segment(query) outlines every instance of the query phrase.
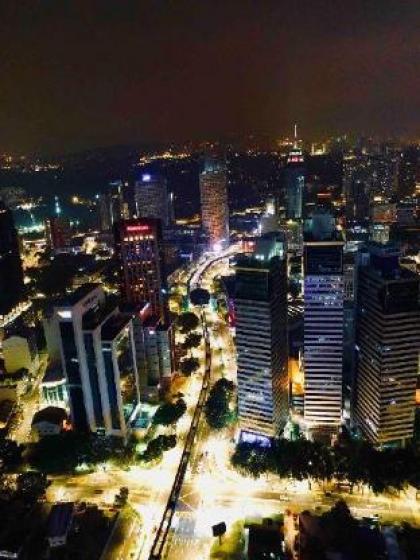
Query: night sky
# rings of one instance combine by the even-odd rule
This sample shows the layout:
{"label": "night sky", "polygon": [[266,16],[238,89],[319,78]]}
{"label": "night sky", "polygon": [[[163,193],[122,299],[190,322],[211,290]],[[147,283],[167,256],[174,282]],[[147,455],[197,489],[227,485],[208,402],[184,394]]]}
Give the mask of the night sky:
{"label": "night sky", "polygon": [[56,0],[0,0],[0,150],[61,152],[122,143],[154,141],[176,141],[254,132],[284,135],[297,120],[304,137],[311,138],[352,130],[360,133],[401,134],[415,135],[420,132],[420,0],[414,0],[309,0],[305,1],[255,0],[126,1]]}

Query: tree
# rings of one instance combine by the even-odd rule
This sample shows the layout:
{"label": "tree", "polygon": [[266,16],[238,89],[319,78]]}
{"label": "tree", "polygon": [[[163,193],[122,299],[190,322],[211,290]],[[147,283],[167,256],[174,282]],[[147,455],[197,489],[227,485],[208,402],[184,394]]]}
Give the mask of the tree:
{"label": "tree", "polygon": [[190,300],[193,305],[206,305],[209,303],[210,299],[210,294],[207,289],[200,288],[196,288],[190,292]]}
{"label": "tree", "polygon": [[122,507],[127,504],[129,493],[129,489],[126,487],[121,487],[118,494],[115,495],[115,498],[114,503],[116,507]]}
{"label": "tree", "polygon": [[189,357],[191,358],[186,358],[181,361],[180,364],[180,369],[183,375],[188,376],[189,376],[193,373],[199,368],[200,364],[198,359],[197,358]]}
{"label": "tree", "polygon": [[148,442],[147,448],[144,452],[142,457],[144,461],[149,462],[156,459],[160,459],[164,451],[168,450],[176,446],[177,440],[175,435],[165,436],[167,435],[159,435],[158,437]]}
{"label": "tree", "polygon": [[234,383],[224,378],[222,378],[215,383],[211,390],[204,409],[207,422],[212,429],[221,429],[228,425],[232,419],[233,413],[230,408],[230,403],[233,396],[235,387]]}
{"label": "tree", "polygon": [[16,483],[16,492],[25,502],[32,503],[36,502],[40,497],[44,496],[49,483],[45,474],[34,471],[27,471],[29,472],[22,473],[18,475]]}
{"label": "tree", "polygon": [[13,440],[8,439],[0,439],[0,466],[5,469],[15,467],[20,464],[22,457],[22,448]]}
{"label": "tree", "polygon": [[200,334],[191,332],[186,337],[184,342],[182,346],[186,350],[190,350],[193,348],[198,348],[200,345],[202,340],[202,336]]}
{"label": "tree", "polygon": [[164,403],[157,409],[153,418],[153,425],[161,425],[168,426],[177,422],[180,417],[186,412],[187,407],[185,402],[183,399],[179,399],[174,403]]}
{"label": "tree", "polygon": [[187,334],[196,329],[199,325],[200,321],[196,314],[192,312],[185,312],[178,316],[177,325],[181,333]]}

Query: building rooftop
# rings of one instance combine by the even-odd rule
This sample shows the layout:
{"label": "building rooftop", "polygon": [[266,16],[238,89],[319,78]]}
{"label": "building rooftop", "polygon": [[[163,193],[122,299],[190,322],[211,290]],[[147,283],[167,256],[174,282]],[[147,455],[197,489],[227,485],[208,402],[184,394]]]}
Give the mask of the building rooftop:
{"label": "building rooftop", "polygon": [[129,323],[131,320],[131,315],[129,314],[118,313],[110,317],[102,327],[102,340],[107,341],[113,341]]}
{"label": "building rooftop", "polygon": [[47,529],[47,538],[51,539],[53,538],[65,536],[69,530],[74,511],[74,502],[68,502],[66,503],[59,503],[53,505],[49,515]]}
{"label": "building rooftop", "polygon": [[58,300],[56,304],[59,307],[71,307],[75,305],[80,301],[85,298],[88,294],[96,289],[101,287],[101,284],[95,283],[86,283],[78,288],[72,293]]}
{"label": "building rooftop", "polygon": [[33,417],[32,421],[32,425],[42,422],[48,422],[54,424],[60,425],[67,418],[67,414],[64,409],[59,407],[50,406],[36,412]]}
{"label": "building rooftop", "polygon": [[114,298],[107,298],[102,304],[96,307],[89,310],[83,317],[83,330],[94,330],[107,320],[110,315],[116,312],[118,306]]}

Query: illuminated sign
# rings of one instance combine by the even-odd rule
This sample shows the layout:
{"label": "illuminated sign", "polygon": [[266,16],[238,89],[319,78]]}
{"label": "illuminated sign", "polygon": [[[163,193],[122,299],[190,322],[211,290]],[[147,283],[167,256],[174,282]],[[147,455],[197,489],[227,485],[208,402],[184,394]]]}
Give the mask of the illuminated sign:
{"label": "illuminated sign", "polygon": [[127,226],[126,227],[126,232],[129,233],[141,233],[150,232],[151,230],[150,226],[148,225],[129,225]]}

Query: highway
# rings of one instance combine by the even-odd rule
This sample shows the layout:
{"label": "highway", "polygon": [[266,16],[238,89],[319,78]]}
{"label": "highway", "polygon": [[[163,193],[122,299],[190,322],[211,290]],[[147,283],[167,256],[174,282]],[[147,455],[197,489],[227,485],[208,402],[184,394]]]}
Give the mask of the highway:
{"label": "highway", "polygon": [[[204,406],[207,398],[210,385],[210,380],[212,368],[212,356],[209,332],[207,321],[206,312],[202,307],[200,315],[205,347],[204,364],[204,372],[202,385],[189,430],[186,439],[183,451],[171,491],[160,523],[157,529],[155,538],[150,553],[149,560],[160,560],[167,542],[168,535],[171,528],[172,521],[177,507],[178,501],[192,454]],[[197,270],[193,272],[188,283],[188,290],[190,291],[201,285],[202,277],[209,268],[222,259],[232,253],[232,248],[201,263]]]}

